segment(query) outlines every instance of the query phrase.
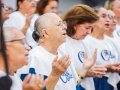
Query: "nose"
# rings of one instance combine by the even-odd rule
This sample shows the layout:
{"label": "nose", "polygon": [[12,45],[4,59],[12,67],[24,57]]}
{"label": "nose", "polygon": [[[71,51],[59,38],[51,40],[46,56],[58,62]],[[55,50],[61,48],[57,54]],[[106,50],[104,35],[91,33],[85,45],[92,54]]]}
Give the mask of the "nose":
{"label": "nose", "polygon": [[110,22],[110,19],[108,15],[106,18],[107,23],[108,22]]}

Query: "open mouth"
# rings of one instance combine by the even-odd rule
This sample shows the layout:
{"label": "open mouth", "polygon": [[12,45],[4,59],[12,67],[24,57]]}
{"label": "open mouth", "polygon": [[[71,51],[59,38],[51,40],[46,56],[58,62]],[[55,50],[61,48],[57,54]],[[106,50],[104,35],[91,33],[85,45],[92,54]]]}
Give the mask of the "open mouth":
{"label": "open mouth", "polygon": [[109,24],[105,24],[106,27],[107,25],[107,27],[111,25]]}

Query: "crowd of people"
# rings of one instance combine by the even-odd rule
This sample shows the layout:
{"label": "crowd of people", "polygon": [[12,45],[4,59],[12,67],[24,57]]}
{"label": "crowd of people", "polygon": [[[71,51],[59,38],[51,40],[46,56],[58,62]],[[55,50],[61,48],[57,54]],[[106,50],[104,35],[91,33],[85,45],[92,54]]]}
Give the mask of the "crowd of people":
{"label": "crowd of people", "polygon": [[[0,45],[0,90],[8,90],[3,88],[7,87],[6,80],[2,80],[1,78],[7,75],[12,80],[12,84],[9,88],[9,90],[116,90],[120,90],[120,29],[120,0],[106,0],[104,6],[92,7],[81,3],[73,6],[63,15],[59,14],[58,8],[60,0],[17,0],[17,11],[11,11],[11,9],[5,7],[1,0],[2,18],[3,25],[2,26],[4,36],[4,40],[6,47],[5,50],[7,56],[3,55],[2,48],[1,49],[2,43]],[[6,57],[8,65],[7,67],[6,66],[4,61],[4,57]],[[4,41],[3,40],[0,36],[0,42]],[[8,73],[5,69],[8,68]]]}

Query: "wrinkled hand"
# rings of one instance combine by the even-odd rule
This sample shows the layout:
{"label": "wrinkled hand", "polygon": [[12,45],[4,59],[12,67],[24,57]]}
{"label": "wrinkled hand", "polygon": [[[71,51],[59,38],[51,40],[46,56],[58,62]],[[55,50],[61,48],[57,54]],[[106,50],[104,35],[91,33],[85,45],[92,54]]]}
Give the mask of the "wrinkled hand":
{"label": "wrinkled hand", "polygon": [[84,57],[83,64],[83,68],[87,70],[88,70],[95,64],[97,56],[97,49],[95,49],[94,54],[92,57],[93,58],[88,58],[86,54]]}
{"label": "wrinkled hand", "polygon": [[104,66],[107,68],[107,72],[113,72],[111,73],[117,72],[115,73],[120,73],[120,63],[115,63],[117,64],[111,64]]}
{"label": "wrinkled hand", "polygon": [[60,76],[66,71],[70,64],[69,56],[67,55],[65,56],[64,56],[59,59],[58,60],[58,56],[56,56],[52,64],[52,75],[54,76],[58,76],[59,77]]}
{"label": "wrinkled hand", "polygon": [[23,90],[43,90],[44,86],[45,86],[45,82],[43,77],[39,75],[31,75],[29,74],[24,80],[22,86],[23,84]]}
{"label": "wrinkled hand", "polygon": [[89,77],[96,77],[101,78],[106,74],[107,68],[103,66],[97,65],[93,66],[87,73],[86,76]]}

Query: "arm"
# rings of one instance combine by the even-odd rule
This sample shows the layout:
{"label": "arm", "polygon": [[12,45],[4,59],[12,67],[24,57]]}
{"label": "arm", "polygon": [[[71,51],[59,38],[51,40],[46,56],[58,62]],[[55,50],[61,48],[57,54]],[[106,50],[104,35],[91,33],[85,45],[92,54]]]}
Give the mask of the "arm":
{"label": "arm", "polygon": [[29,27],[31,22],[32,16],[26,16],[26,21],[24,26],[21,31],[22,31],[24,35],[25,35]]}

